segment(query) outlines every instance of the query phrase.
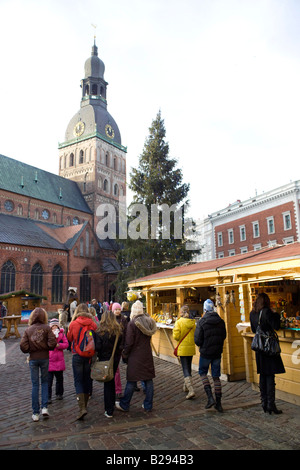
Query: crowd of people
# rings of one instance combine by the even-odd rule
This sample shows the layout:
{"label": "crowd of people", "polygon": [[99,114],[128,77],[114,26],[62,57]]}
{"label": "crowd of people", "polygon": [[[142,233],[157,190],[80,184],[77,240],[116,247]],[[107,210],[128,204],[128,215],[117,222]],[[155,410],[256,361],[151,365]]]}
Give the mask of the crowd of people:
{"label": "crowd of people", "polygon": [[[129,409],[134,391],[139,390],[137,384],[141,382],[144,393],[143,408],[146,413],[152,411],[154,392],[153,381],[155,374],[151,343],[151,338],[156,331],[156,321],[144,311],[143,303],[138,300],[132,304],[131,311],[127,302],[120,304],[116,302],[99,304],[94,298],[90,304],[73,302],[59,311],[59,318],[52,318],[49,323],[47,313],[42,307],[35,308],[30,316],[28,324],[20,343],[21,352],[28,353],[32,385],[32,419],[38,422],[40,413],[45,417],[49,417],[48,406],[52,401],[52,391],[54,378],[56,379],[55,388],[56,399],[62,400],[64,392],[64,380],[63,373],[65,369],[64,350],[68,349],[72,354],[72,366],[78,411],[77,420],[82,420],[87,413],[88,403],[93,391],[93,381],[91,377],[91,369],[95,360],[106,361],[110,359],[114,349],[113,364],[114,378],[104,383],[104,415],[108,418],[112,418],[115,408],[126,413]],[[212,299],[207,299],[203,305],[203,315],[197,322],[190,313],[188,305],[182,306],[173,330],[173,337],[177,342],[177,354],[180,359],[184,379],[183,390],[187,394],[185,399],[193,399],[195,395],[192,376],[192,360],[198,346],[200,351],[199,368],[198,372],[207,398],[206,409],[214,407],[218,412],[222,412],[221,359],[226,332],[225,322],[218,314]],[[282,413],[275,406],[275,389],[274,374],[285,372],[280,355],[277,359],[263,357],[256,352],[257,371],[260,375],[260,386],[263,411],[271,413]],[[252,331],[256,331],[259,313],[263,314],[262,329],[279,328],[279,315],[271,311],[267,294],[259,294],[250,316]],[[126,384],[123,394],[119,366],[121,360],[127,364]],[[208,375],[209,367],[214,387],[214,396]],[[41,381],[41,407],[39,396],[39,381]],[[84,335],[84,350],[81,339]]]}

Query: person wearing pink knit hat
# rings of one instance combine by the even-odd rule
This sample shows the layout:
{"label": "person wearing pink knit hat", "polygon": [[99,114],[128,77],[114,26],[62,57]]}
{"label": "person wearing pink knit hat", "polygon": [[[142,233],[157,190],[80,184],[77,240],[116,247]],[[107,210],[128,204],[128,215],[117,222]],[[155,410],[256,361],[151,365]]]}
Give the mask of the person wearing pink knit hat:
{"label": "person wearing pink knit hat", "polygon": [[[122,331],[122,340],[121,349],[123,350],[125,343],[126,331],[128,322],[126,318],[121,312],[121,306],[119,303],[115,302],[112,306],[112,311],[114,314],[118,323],[120,324]],[[116,399],[120,399],[122,395],[122,386],[119,365],[115,374],[115,387]]]}

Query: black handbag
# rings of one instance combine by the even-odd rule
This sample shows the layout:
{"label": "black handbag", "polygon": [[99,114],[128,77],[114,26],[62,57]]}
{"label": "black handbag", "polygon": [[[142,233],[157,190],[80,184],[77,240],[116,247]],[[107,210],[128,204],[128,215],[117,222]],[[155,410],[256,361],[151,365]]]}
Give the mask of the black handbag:
{"label": "black handbag", "polygon": [[260,323],[262,312],[261,310],[259,317],[258,325],[256,331],[256,332],[251,345],[251,349],[257,352],[263,353],[265,355],[270,357],[275,356],[280,356],[281,350],[277,333],[273,329],[269,331],[265,332],[260,328]]}

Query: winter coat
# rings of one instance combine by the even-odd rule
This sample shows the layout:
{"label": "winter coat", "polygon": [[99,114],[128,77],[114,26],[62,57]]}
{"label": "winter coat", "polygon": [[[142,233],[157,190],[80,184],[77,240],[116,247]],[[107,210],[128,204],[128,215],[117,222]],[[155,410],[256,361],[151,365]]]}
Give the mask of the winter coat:
{"label": "winter coat", "polygon": [[122,336],[121,349],[123,350],[125,346],[126,333],[127,329],[128,321],[126,317],[121,313],[120,315],[116,315],[115,317],[118,323],[120,324],[122,332]]}
{"label": "winter coat", "polygon": [[173,339],[179,342],[185,335],[189,330],[189,332],[181,342],[178,348],[178,356],[191,356],[195,355],[196,351],[194,339],[194,332],[196,327],[195,320],[188,318],[180,317],[175,323],[173,331]]}
{"label": "winter coat", "polygon": [[[280,355],[278,356],[270,357],[266,356],[262,353],[256,351],[256,357],[257,373],[265,375],[272,375],[276,374],[285,373],[285,369]],[[280,316],[278,313],[274,312],[268,308],[262,309],[262,314],[261,318],[260,325],[263,331],[274,330],[278,330],[280,327]],[[250,322],[252,331],[255,333],[258,325],[259,315],[259,311],[257,314],[254,310],[250,312]]]}
{"label": "winter coat", "polygon": [[31,324],[25,331],[20,343],[20,348],[23,353],[30,353],[30,360],[49,359],[49,350],[53,350],[57,345],[56,338],[49,325],[44,323],[44,317],[42,318],[41,314],[37,312],[36,316],[34,313],[31,320]]}
{"label": "winter coat", "polygon": [[[99,361],[106,361],[110,359],[112,354],[116,337],[115,335],[109,336],[108,332],[106,332],[101,336],[97,330],[96,337],[96,348],[97,354]],[[114,368],[116,369],[119,363],[121,357],[122,349],[122,335],[120,335],[117,343],[114,358]]]}
{"label": "winter coat", "polygon": [[77,354],[75,350],[74,349],[74,345],[77,341],[80,329],[87,326],[90,330],[96,331],[97,327],[97,326],[93,318],[92,314],[91,314],[87,312],[84,312],[80,313],[76,318],[76,319],[70,322],[68,331],[67,336],[68,341],[71,343],[72,348],[72,352],[73,354]]}
{"label": "winter coat", "polygon": [[63,328],[61,328],[58,337],[56,338],[57,344],[57,345],[54,350],[50,351],[49,354],[49,371],[65,371],[64,349],[67,349],[69,344]]}
{"label": "winter coat", "polygon": [[155,373],[151,345],[151,337],[156,331],[156,322],[147,314],[140,314],[142,315],[137,315],[128,323],[125,341],[125,346],[122,355],[123,359],[128,362],[127,371],[127,380],[130,381],[149,380],[155,377]]}
{"label": "winter coat", "polygon": [[220,358],[222,354],[224,341],[226,337],[226,329],[224,320],[215,312],[206,312],[202,318],[200,318],[197,324],[194,336],[195,343],[199,348],[200,354],[203,358],[210,359],[216,359]]}

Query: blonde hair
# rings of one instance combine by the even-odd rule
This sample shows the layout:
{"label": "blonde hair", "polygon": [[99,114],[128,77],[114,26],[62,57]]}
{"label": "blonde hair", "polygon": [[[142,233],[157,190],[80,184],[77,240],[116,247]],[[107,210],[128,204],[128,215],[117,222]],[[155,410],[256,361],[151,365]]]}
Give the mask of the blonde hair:
{"label": "blonde hair", "polygon": [[124,311],[128,311],[129,309],[129,303],[124,301],[125,302],[122,302],[121,308],[122,312],[124,309]]}
{"label": "blonde hair", "polygon": [[180,308],[179,317],[188,318],[189,318],[190,313],[188,305],[184,305]]}
{"label": "blonde hair", "polygon": [[71,321],[74,321],[79,316],[86,316],[92,318],[92,314],[89,312],[89,308],[88,308],[87,304],[83,303],[80,303],[76,308],[72,318]]}
{"label": "blonde hair", "polygon": [[89,307],[88,309],[89,313],[91,313],[95,318],[97,314],[96,315],[96,311],[94,307]]}
{"label": "blonde hair", "polygon": [[116,335],[121,333],[121,329],[119,324],[116,319],[116,317],[112,311],[108,310],[102,313],[99,327],[97,331],[97,333],[101,336],[103,336],[107,332],[110,338],[112,335]]}

